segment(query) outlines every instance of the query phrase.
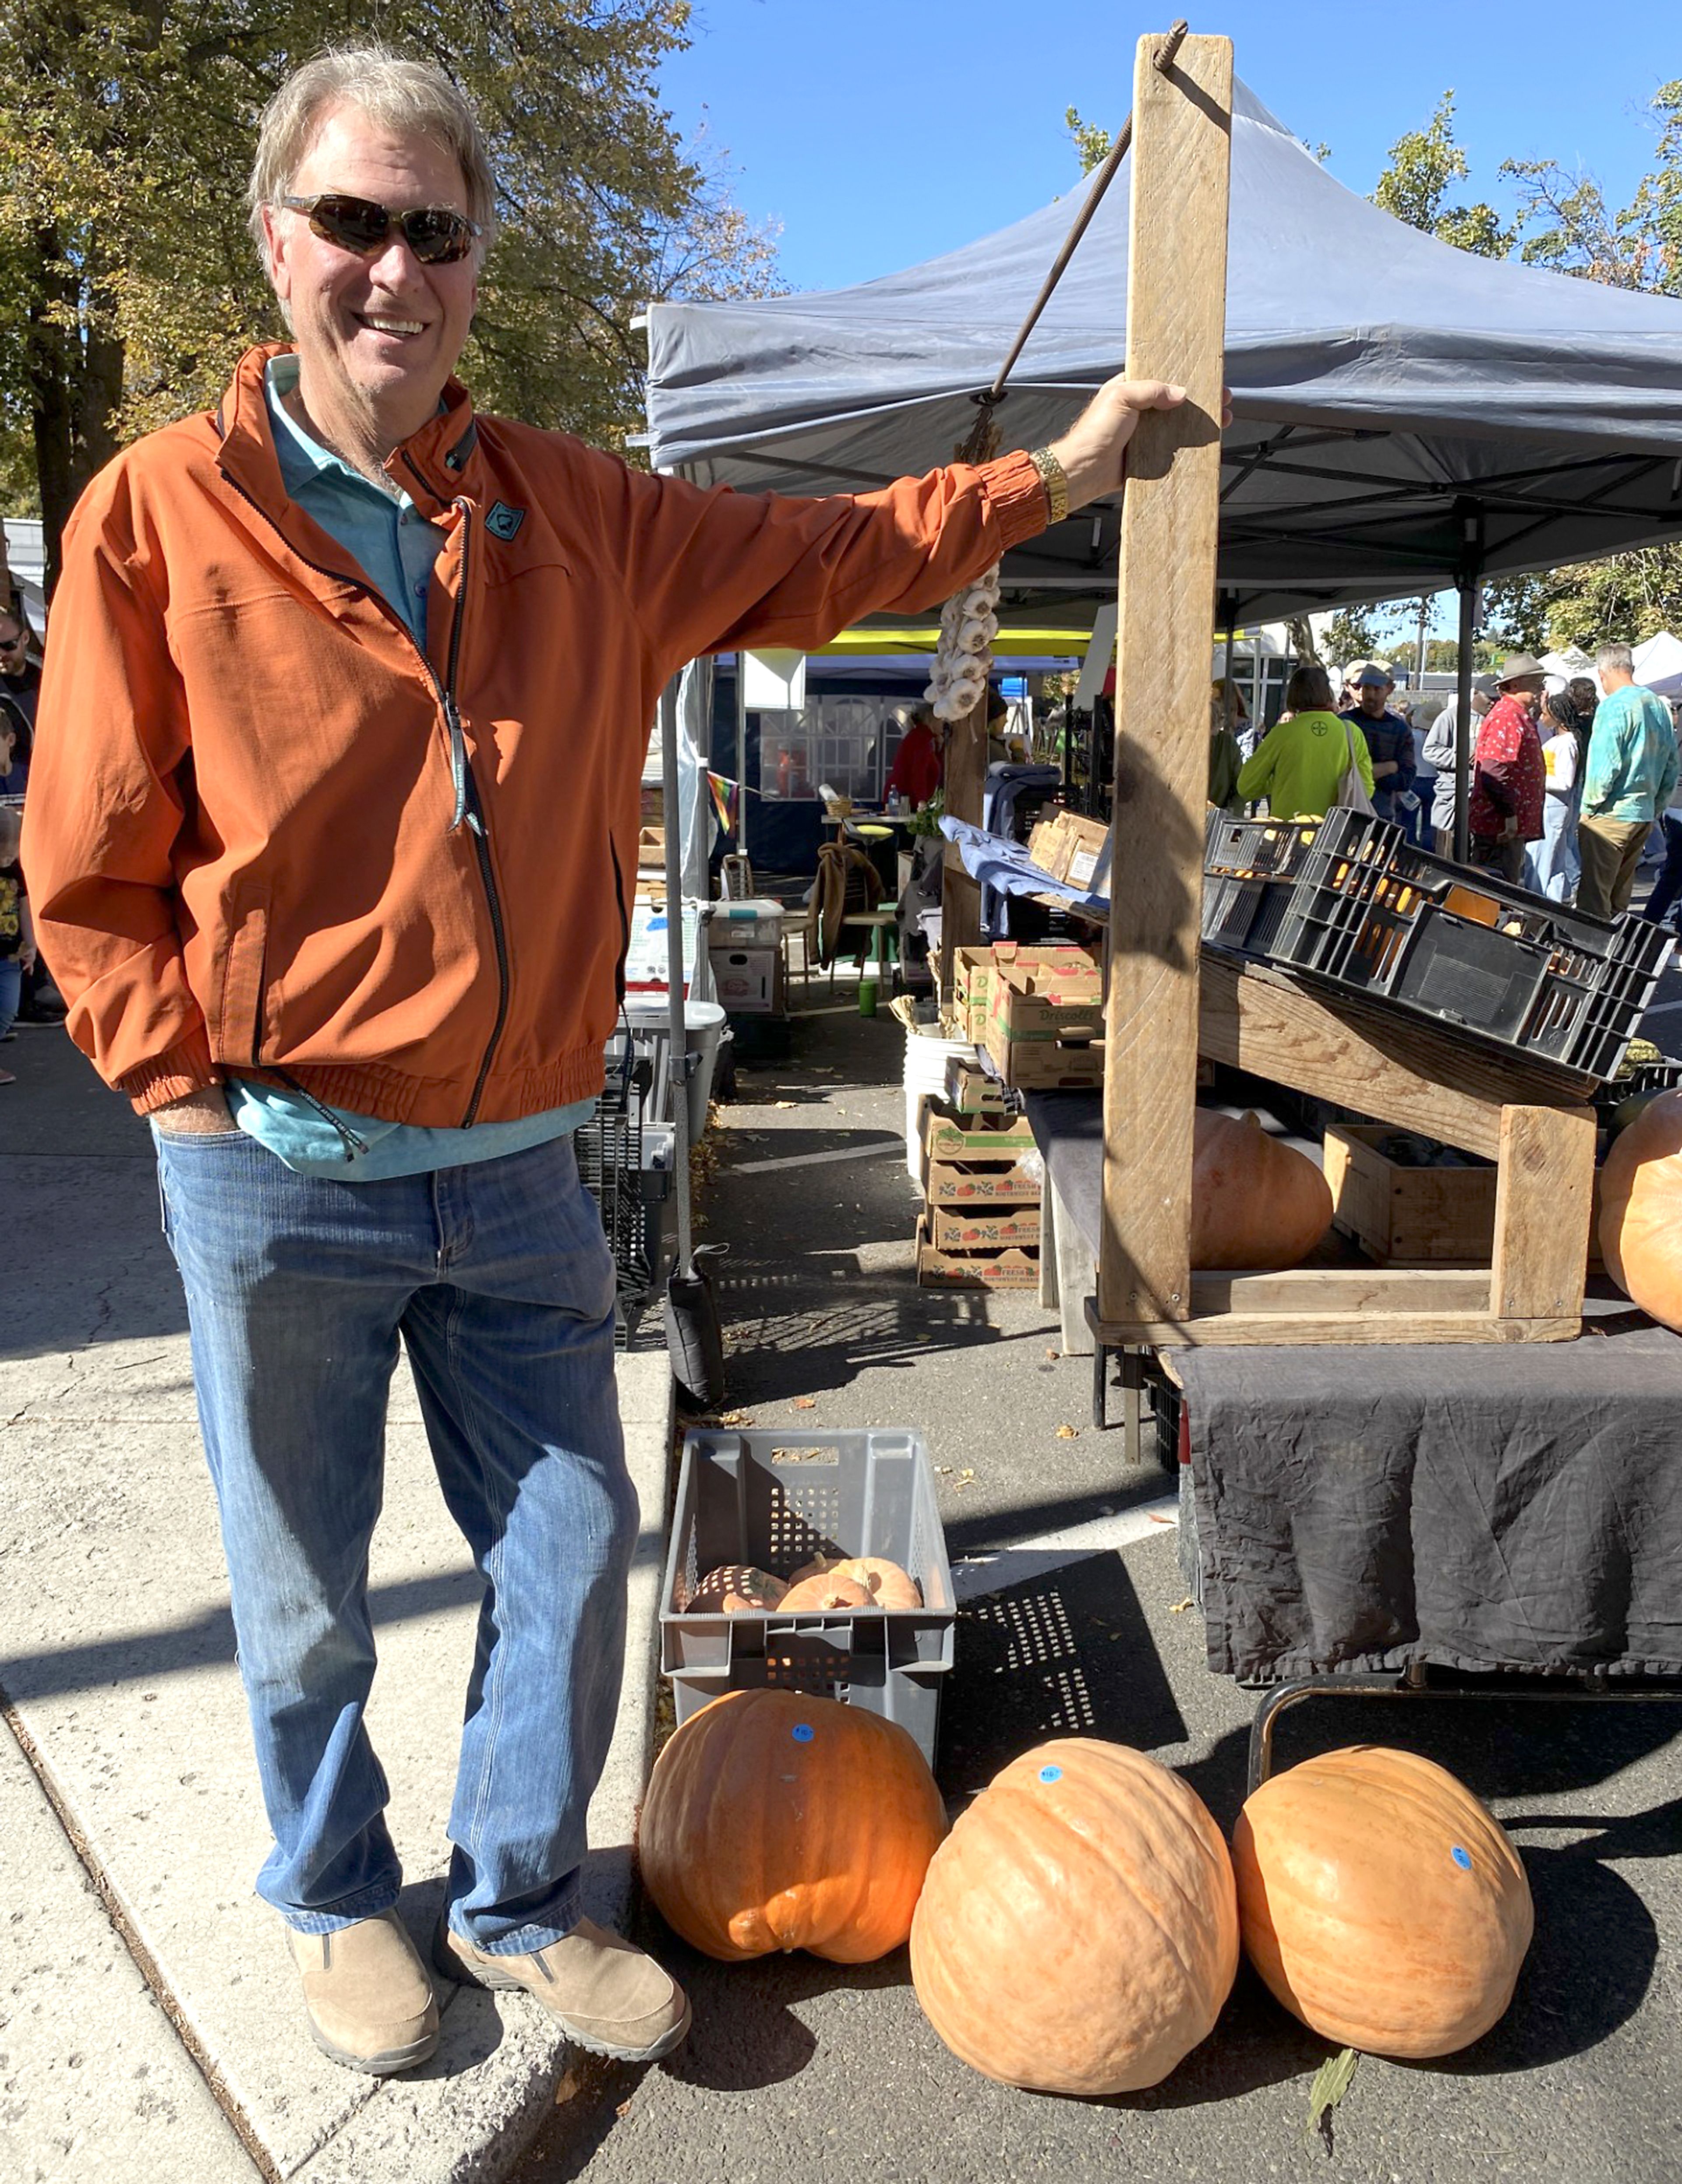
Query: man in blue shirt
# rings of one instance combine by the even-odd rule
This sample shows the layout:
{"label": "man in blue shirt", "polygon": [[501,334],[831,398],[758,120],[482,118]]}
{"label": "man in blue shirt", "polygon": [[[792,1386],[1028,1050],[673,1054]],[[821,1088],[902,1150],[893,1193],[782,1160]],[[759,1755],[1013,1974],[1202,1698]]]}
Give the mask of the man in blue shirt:
{"label": "man in blue shirt", "polygon": [[1415,805],[1396,802],[1399,798],[1412,797],[1416,769],[1412,731],[1407,722],[1389,709],[1389,699],[1395,681],[1382,667],[1368,663],[1353,677],[1356,704],[1339,717],[1360,726],[1368,745],[1375,784],[1373,802],[1378,816],[1406,824]]}
{"label": "man in blue shirt", "polygon": [[1596,655],[1596,674],[1603,696],[1596,713],[1587,756],[1579,827],[1579,844],[1582,869],[1576,906],[1596,916],[1612,918],[1627,908],[1643,847],[1657,815],[1667,807],[1678,781],[1679,754],[1668,706],[1654,693],[1634,682],[1632,649],[1625,644],[1603,645]]}

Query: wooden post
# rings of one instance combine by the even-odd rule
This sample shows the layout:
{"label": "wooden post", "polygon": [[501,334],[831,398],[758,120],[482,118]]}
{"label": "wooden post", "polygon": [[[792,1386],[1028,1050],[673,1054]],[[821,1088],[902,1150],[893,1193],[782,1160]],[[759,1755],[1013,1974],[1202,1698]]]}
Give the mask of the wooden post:
{"label": "wooden post", "polygon": [[1189,398],[1178,411],[1144,415],[1129,448],[1121,535],[1115,789],[1105,1097],[1105,1184],[1098,1284],[1099,1317],[1106,1322],[1179,1322],[1190,1312],[1190,1196],[1198,1029],[1198,961],[1210,722],[1210,674],[1216,578],[1233,60],[1228,38],[1191,36],[1165,71],[1154,66],[1155,36],[1139,42],[1134,75],[1126,360],[1127,376],[1182,383]]}
{"label": "wooden post", "polygon": [[[982,825],[988,760],[986,725],[987,696],[985,693],[969,715],[950,723],[944,777],[946,814],[977,827]],[[956,844],[945,844],[941,922],[941,998],[944,1006],[952,1000],[954,971],[958,947],[976,945],[981,939],[980,888],[963,867]]]}

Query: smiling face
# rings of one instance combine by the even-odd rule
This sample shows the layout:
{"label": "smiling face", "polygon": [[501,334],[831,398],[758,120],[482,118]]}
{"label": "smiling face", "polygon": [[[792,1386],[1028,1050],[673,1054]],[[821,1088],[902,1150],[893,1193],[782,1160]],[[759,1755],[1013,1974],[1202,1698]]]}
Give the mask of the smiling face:
{"label": "smiling face", "polygon": [[[454,264],[421,265],[395,226],[375,254],[364,258],[315,233],[305,214],[269,206],[263,214],[273,285],[288,310],[300,359],[299,396],[312,421],[336,441],[344,432],[387,454],[432,416],[467,337],[477,298],[478,250]],[[354,106],[331,109],[292,178],[287,194],[304,198],[334,192],[370,199],[398,212],[430,206],[469,212],[466,183],[454,155],[430,137],[393,134]]]}

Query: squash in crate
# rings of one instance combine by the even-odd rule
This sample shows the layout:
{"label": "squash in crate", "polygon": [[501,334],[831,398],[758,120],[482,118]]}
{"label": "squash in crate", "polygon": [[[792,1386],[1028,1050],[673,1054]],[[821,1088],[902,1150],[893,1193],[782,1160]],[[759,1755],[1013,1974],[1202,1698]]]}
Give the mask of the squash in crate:
{"label": "squash in crate", "polygon": [[1299,1265],[1323,1239],[1334,1217],[1332,1194],[1323,1173],[1309,1157],[1275,1139],[1250,1112],[1236,1120],[1200,1106],[1195,1113],[1190,1263],[1197,1269],[1283,1270]]}
{"label": "squash in crate", "polygon": [[1682,1332],[1682,1090],[1669,1090],[1649,1097],[1613,1139],[1601,1173],[1598,1234],[1607,1271],[1636,1305],[1663,1324]]}
{"label": "squash in crate", "polygon": [[1533,1905],[1523,1867],[1499,1822],[1465,1786],[1435,1763],[1403,1750],[1359,1746],[1318,1756],[1269,1779],[1247,1799],[1234,1831],[1234,1856],[1245,1952],[1275,1997],[1311,2028],[1338,2043],[1392,2058],[1418,2059],[1451,2054],[1478,2040],[1507,2010],[1533,1930]]}
{"label": "squash in crate", "polygon": [[1239,1945],[1232,1868],[1223,1836],[1195,1794],[1181,1778],[1136,1750],[1091,1738],[1045,1742],[1005,1768],[961,1817],[933,1860],[911,1928],[911,1971],[919,2000],[936,2031],[955,2055],[994,2081],[1032,2089],[1094,2097],[1156,2086],[1211,2031],[1234,1978]]}
{"label": "squash in crate", "polygon": [[643,1885],[670,1926],[698,1949],[724,1962],[800,1948],[840,1964],[873,1961],[905,1942],[928,1863],[946,1831],[944,1803],[915,1739],[892,1721],[836,1701],[779,1689],[728,1692],[685,1722],[660,1752],[641,1813],[638,1848]]}

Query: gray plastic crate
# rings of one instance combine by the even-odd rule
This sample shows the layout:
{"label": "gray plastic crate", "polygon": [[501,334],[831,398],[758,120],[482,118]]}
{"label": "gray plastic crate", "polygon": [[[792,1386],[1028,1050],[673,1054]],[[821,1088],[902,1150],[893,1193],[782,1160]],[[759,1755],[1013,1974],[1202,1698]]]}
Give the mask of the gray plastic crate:
{"label": "gray plastic crate", "polygon": [[[661,1670],[671,1679],[678,1723],[728,1691],[781,1686],[832,1697],[893,1719],[911,1734],[933,1764],[942,1679],[953,1665],[955,1603],[928,1450],[920,1432],[898,1429],[787,1431],[693,1429],[685,1435],[661,1607]],[[924,1605],[916,1611],[849,1610],[784,1616],[689,1612],[685,1606],[703,1576],[723,1563],[752,1563],[783,1578],[818,1553],[878,1556],[898,1563],[920,1583]]]}

